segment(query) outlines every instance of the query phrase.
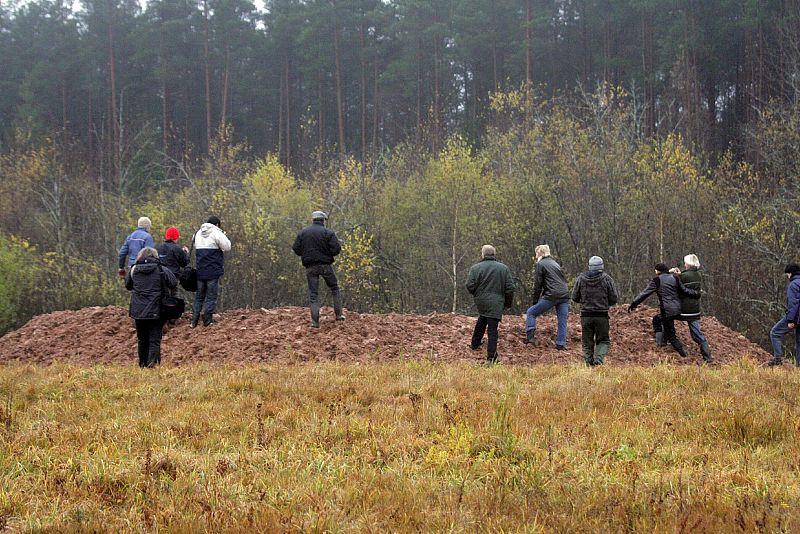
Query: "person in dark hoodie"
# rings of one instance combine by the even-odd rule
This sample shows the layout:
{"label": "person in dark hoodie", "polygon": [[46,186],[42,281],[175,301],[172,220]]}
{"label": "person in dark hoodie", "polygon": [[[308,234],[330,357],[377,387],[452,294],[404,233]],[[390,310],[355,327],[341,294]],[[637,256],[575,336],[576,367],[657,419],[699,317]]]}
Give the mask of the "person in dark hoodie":
{"label": "person in dark hoodie", "polygon": [[609,308],[617,303],[618,296],[614,281],[609,275],[604,272],[604,263],[602,258],[598,256],[592,256],[588,263],[588,271],[579,276],[573,288],[572,295],[572,300],[580,304],[581,308],[582,343],[585,362],[590,368],[604,363],[604,359],[610,348],[610,337]]}
{"label": "person in dark hoodie", "polygon": [[[709,344],[701,328],[700,321],[702,315],[700,307],[700,297],[694,297],[682,294],[680,298],[681,304],[681,311],[680,320],[687,322],[692,340],[699,345],[701,354],[706,363],[713,363],[713,359],[711,353]],[[702,278],[699,259],[695,254],[689,254],[684,257],[684,269],[675,268],[671,269],[671,273],[679,275],[682,283],[688,288],[694,289],[698,291],[702,290]]]}
{"label": "person in dark hoodie", "polygon": [[482,344],[484,334],[488,327],[487,361],[489,365],[496,363],[498,356],[497,350],[498,332],[498,326],[502,318],[504,308],[508,308],[513,304],[514,284],[510,269],[504,264],[496,260],[495,248],[490,245],[484,245],[481,250],[482,261],[470,267],[465,289],[474,297],[474,301],[479,314],[472,337],[471,350],[478,350]]}
{"label": "person in dark hoodie", "polygon": [[304,228],[297,236],[292,248],[293,252],[300,257],[306,272],[308,286],[311,317],[311,327],[319,328],[320,313],[319,292],[319,278],[322,277],[329,289],[332,296],[336,320],[341,322],[345,319],[342,306],[342,299],[336,276],[333,267],[334,259],[341,251],[341,245],[335,232],[326,227],[327,214],[321,211],[314,211],[311,216],[312,224]]}
{"label": "person in dark hoodie", "polygon": [[[169,227],[165,233],[165,242],[160,244],[157,249],[162,267],[168,270],[178,279],[181,270],[189,264],[189,249],[182,247],[177,243],[180,238],[180,231],[175,227]],[[169,319],[168,324],[173,327],[177,322],[177,319]],[[179,292],[177,287],[171,291],[174,296]]]}
{"label": "person in dark hoodie", "polygon": [[224,275],[224,252],[231,251],[231,242],[222,230],[220,218],[212,215],[193,237],[194,242],[198,285],[193,304],[191,327],[196,327],[202,315],[203,325],[207,327],[212,325],[214,321],[213,316],[218,298],[219,280]]}
{"label": "person in dark hoodie", "polygon": [[628,308],[628,313],[632,312],[645,300],[656,292],[659,302],[660,313],[665,342],[670,343],[675,350],[682,357],[688,357],[682,344],[676,335],[674,323],[681,313],[681,296],[686,295],[699,298],[702,292],[686,287],[681,281],[679,276],[669,272],[669,268],[665,263],[660,263],[655,266],[656,276],[650,280],[648,285],[633,301]]}
{"label": "person in dark hoodie", "polygon": [[793,263],[786,266],[785,273],[789,281],[787,288],[787,311],[783,318],[774,325],[770,332],[770,337],[773,348],[773,358],[769,363],[770,366],[778,366],[782,364],[784,355],[782,343],[782,338],[791,331],[794,331],[795,342],[794,345],[795,365],[800,368],[800,329],[798,329],[798,323],[800,320],[800,265]]}
{"label": "person in dark hoodie", "polygon": [[563,273],[560,266],[550,255],[550,247],[546,244],[535,247],[536,262],[537,261],[533,294],[534,305],[527,310],[526,329],[526,337],[523,343],[534,344],[537,318],[552,308],[556,307],[557,321],[557,328],[556,349],[561,350],[566,350],[567,333],[567,323],[570,293]]}
{"label": "person in dark hoodie", "polygon": [[139,366],[151,368],[161,363],[161,339],[164,322],[161,318],[161,308],[162,298],[165,292],[175,288],[177,284],[177,278],[168,269],[164,269],[159,262],[157,250],[151,247],[145,247],[139,253],[135,263],[127,274],[125,280],[125,287],[132,292],[129,310],[129,315],[134,318],[138,342],[138,348]]}

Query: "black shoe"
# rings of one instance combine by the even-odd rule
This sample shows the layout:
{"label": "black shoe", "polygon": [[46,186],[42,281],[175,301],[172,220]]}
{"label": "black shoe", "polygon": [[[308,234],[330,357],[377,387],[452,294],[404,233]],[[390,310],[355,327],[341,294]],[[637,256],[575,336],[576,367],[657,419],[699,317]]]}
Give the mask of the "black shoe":
{"label": "black shoe", "polygon": [[471,350],[476,351],[480,349],[485,344],[485,340],[481,340],[481,342],[477,345],[470,345]]}
{"label": "black shoe", "polygon": [[193,316],[190,325],[190,327],[193,328],[197,327],[199,321],[199,317],[197,316]]}
{"label": "black shoe", "polygon": [[342,314],[340,314],[336,316],[336,321],[345,321],[345,316]]}
{"label": "black shoe", "polygon": [[499,355],[498,351],[493,354],[488,356],[487,357],[485,365],[489,367],[496,365]]}
{"label": "black shoe", "polygon": [[781,366],[783,362],[783,360],[784,359],[775,357],[767,364],[770,368],[771,367]]}
{"label": "black shoe", "polygon": [[311,327],[314,328],[320,328],[320,324],[319,321],[312,321],[311,323]]}
{"label": "black shoe", "polygon": [[215,322],[213,318],[213,314],[204,314],[203,317],[203,325],[204,327],[208,327],[214,324],[215,324]]}
{"label": "black shoe", "polygon": [[567,347],[563,345],[556,345],[556,350],[561,351],[566,351],[567,349]]}
{"label": "black shoe", "polygon": [[522,342],[525,344],[534,344],[535,342],[535,329],[527,331],[526,332],[526,336],[524,341]]}

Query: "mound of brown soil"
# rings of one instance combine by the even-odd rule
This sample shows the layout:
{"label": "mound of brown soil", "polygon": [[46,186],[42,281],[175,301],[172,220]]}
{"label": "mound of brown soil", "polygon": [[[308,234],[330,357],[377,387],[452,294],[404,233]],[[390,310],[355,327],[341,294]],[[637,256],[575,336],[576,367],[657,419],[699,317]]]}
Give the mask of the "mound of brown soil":
{"label": "mound of brown soil", "polygon": [[[197,361],[256,362],[290,362],[331,360],[354,361],[383,361],[404,358],[424,358],[438,361],[483,360],[486,351],[470,351],[469,344],[476,318],[460,315],[434,313],[429,315],[373,314],[349,313],[345,322],[334,322],[331,308],[323,310],[321,329],[310,329],[307,308],[288,307],[268,310],[236,310],[221,313],[212,327],[191,329],[185,319],[165,333],[162,348],[162,361],[169,366]],[[44,364],[60,361],[86,364],[109,363],[132,363],[136,361],[136,339],[133,324],[122,307],[95,307],[74,311],[62,311],[36,317],[23,327],[0,338],[0,362],[16,361]],[[693,364],[701,361],[697,347],[690,339],[685,323],[675,324],[691,357],[683,361],[671,348],[656,348],[651,331],[651,319],[655,310],[642,307],[631,315],[620,309],[612,310],[612,346],[607,364],[652,364],[664,361],[679,364]],[[555,316],[551,313],[539,319],[536,347],[523,344],[524,318],[506,315],[500,326],[499,350],[502,362],[516,364],[582,362],[579,315],[570,313],[568,351],[555,351]],[[701,321],[717,362],[727,363],[746,356],[765,362],[770,354],[710,317]]]}

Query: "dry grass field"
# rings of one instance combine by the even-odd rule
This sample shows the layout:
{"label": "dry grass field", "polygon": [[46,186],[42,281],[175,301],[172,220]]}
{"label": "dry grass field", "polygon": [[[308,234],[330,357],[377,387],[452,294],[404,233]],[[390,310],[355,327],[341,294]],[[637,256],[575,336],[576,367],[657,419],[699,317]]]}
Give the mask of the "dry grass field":
{"label": "dry grass field", "polygon": [[130,366],[1,366],[0,377],[0,528],[16,532],[641,532],[800,532],[800,375],[789,368],[772,370],[744,361],[719,368],[658,366],[587,369],[577,365],[521,367],[422,363],[219,366],[203,364],[146,371]]}

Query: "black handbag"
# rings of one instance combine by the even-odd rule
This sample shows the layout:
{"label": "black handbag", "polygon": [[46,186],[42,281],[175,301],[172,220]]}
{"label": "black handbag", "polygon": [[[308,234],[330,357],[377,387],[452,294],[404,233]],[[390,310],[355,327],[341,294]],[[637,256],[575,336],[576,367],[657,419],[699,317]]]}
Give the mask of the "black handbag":
{"label": "black handbag", "polygon": [[189,264],[181,270],[178,276],[178,280],[180,284],[186,291],[195,292],[198,288],[197,271],[191,264],[191,258],[193,250],[194,250],[196,234],[195,233],[189,253]]}
{"label": "black handbag", "polygon": [[162,295],[160,311],[160,318],[163,320],[175,320],[181,318],[185,310],[185,302],[183,298],[170,294],[165,282],[165,277],[162,267],[161,270],[161,277]]}

